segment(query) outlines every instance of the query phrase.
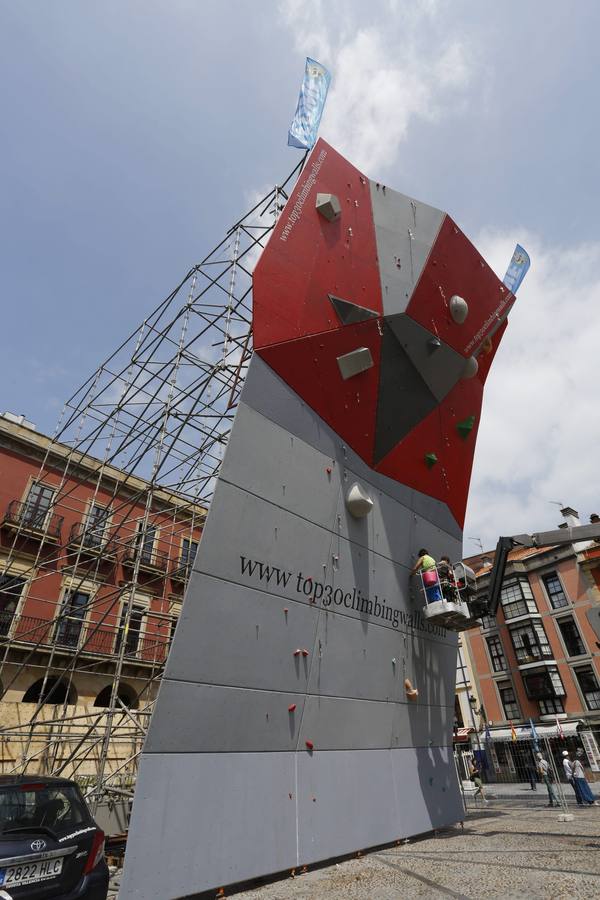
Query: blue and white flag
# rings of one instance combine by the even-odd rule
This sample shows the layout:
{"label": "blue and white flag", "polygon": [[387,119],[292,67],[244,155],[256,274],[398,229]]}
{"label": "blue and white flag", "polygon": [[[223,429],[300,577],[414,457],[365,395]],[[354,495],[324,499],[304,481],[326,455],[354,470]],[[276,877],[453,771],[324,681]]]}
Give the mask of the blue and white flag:
{"label": "blue and white flag", "polygon": [[311,149],[315,144],[331,78],[329,71],[317,61],[307,57],[306,61],[304,78],[300,91],[295,116],[288,133],[288,146],[304,149]]}
{"label": "blue and white flag", "polygon": [[521,245],[517,244],[507,271],[504,277],[503,282],[514,295],[517,291],[529,269],[530,265],[530,257]]}
{"label": "blue and white flag", "polygon": [[533,741],[534,745],[534,752],[538,752],[539,748],[538,741],[538,736],[536,731],[535,726],[531,718],[529,720],[531,732],[531,737]]}

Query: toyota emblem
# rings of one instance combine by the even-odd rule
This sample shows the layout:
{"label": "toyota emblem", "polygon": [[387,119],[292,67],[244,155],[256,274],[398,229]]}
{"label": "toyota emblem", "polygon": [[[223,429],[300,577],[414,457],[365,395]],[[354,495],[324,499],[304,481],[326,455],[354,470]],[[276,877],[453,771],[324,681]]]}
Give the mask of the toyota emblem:
{"label": "toyota emblem", "polygon": [[44,850],[46,847],[46,842],[41,839],[35,839],[31,844],[31,850],[38,852]]}

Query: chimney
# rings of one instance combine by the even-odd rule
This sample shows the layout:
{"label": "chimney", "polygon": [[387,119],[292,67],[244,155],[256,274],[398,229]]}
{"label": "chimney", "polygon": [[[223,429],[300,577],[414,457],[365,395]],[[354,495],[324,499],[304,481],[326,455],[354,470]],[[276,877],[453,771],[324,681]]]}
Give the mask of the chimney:
{"label": "chimney", "polygon": [[572,508],[567,506],[561,509],[560,511],[566,522],[569,527],[578,527],[580,524],[579,515],[577,511]]}

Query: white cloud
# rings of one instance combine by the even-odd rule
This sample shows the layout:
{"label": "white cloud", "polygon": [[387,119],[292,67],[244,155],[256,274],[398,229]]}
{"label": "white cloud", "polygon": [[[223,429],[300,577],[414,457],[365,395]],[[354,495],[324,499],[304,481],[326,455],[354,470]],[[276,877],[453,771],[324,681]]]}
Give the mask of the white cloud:
{"label": "white cloud", "polygon": [[373,177],[380,177],[380,173],[397,162],[400,145],[406,141],[411,123],[416,118],[435,120],[461,101],[471,77],[475,54],[468,51],[463,39],[453,34],[450,20],[444,28],[438,28],[440,4],[436,2],[402,3],[390,1],[382,7],[369,8],[360,6],[361,22],[357,21],[350,4],[332,1],[325,5],[319,0],[285,0],[280,5],[282,19],[292,32],[299,53],[314,56],[332,69],[333,79],[320,131],[323,137]]}
{"label": "white cloud", "polygon": [[[518,231],[501,234],[487,230],[475,243],[501,278],[518,239],[529,250],[532,266],[521,289],[487,383],[475,462],[465,535],[481,537],[486,548],[492,548],[498,535],[537,531],[555,527],[561,520],[558,506],[551,503],[556,500],[579,509],[583,524],[600,503],[597,487],[597,449],[600,444],[600,417],[597,412],[597,386],[594,381],[600,330],[600,243],[571,246],[548,246],[538,237]],[[465,550],[476,553],[476,545],[465,542]]]}

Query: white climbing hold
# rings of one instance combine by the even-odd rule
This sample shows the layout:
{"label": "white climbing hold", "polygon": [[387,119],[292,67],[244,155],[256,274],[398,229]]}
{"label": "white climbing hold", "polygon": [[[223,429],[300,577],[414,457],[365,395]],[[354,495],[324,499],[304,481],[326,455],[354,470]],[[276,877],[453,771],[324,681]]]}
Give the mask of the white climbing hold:
{"label": "white climbing hold", "polygon": [[467,317],[469,310],[467,302],[461,297],[457,295],[453,295],[450,299],[449,304],[449,309],[453,320],[458,324],[463,324]]}
{"label": "white climbing hold", "polygon": [[346,506],[353,517],[358,518],[362,518],[368,515],[371,511],[373,507],[373,500],[359,484],[355,482],[350,488],[346,497]]}
{"label": "white climbing hold", "polygon": [[473,377],[477,374],[478,370],[478,362],[475,356],[471,356],[466,362],[462,375],[462,379],[469,379]]}

